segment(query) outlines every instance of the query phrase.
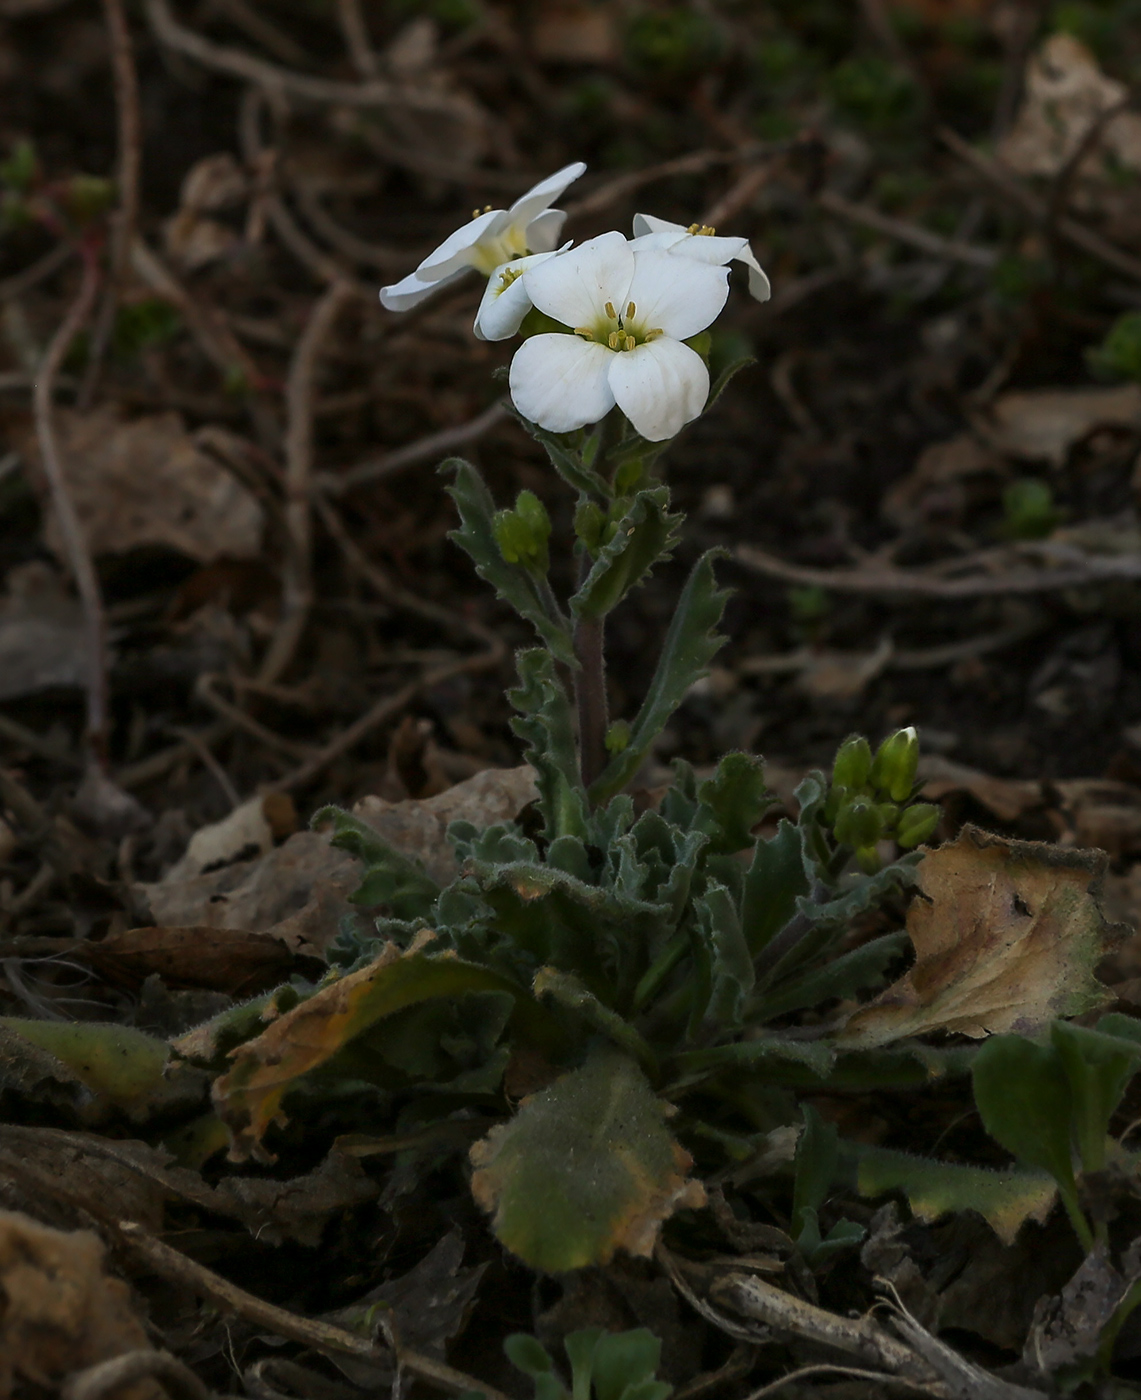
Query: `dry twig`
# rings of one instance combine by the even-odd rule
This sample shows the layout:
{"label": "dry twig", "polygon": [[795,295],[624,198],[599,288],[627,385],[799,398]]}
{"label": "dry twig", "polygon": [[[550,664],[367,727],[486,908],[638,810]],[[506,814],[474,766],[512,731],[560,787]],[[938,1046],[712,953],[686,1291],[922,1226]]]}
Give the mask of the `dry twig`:
{"label": "dry twig", "polygon": [[330,495],[342,495],[359,486],[380,480],[417,463],[447,454],[478,439],[509,416],[505,403],[497,401],[466,423],[443,429],[394,450],[377,459],[362,462],[338,474],[322,473],[315,478],[315,484]]}
{"label": "dry twig", "polygon": [[61,1400],[100,1400],[113,1395],[124,1387],[145,1378],[159,1380],[175,1400],[211,1400],[211,1392],[190,1369],[168,1352],[141,1348],[98,1363],[68,1376],[61,1389]]}
{"label": "dry twig", "polygon": [[991,269],[998,263],[1000,255],[997,251],[952,239],[944,238],[917,225],[885,215],[865,205],[850,201],[832,190],[824,190],[817,197],[817,203],[825,210],[942,259],[959,262],[987,270]]}

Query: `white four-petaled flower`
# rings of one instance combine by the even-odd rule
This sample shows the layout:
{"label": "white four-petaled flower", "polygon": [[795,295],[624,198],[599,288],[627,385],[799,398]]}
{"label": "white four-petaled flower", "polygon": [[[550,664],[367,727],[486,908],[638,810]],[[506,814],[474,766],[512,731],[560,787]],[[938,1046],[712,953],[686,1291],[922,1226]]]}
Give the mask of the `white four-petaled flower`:
{"label": "white four-petaled flower", "polygon": [[745,238],[717,236],[714,229],[694,224],[688,227],[639,212],[633,219],[634,249],[656,249],[708,263],[725,264],[732,260],[743,263],[748,269],[748,285],[750,294],[758,301],[767,301],[771,295],[770,283]]}
{"label": "white four-petaled flower", "polygon": [[520,273],[530,303],[574,332],[541,334],[528,338],[513,357],[509,378],[512,399],[520,414],[550,431],[565,432],[599,421],[617,404],[639,434],[652,442],[670,438],[702,412],[710,389],[708,371],[700,355],[682,342],[704,330],[718,316],[728,296],[728,270],[719,264],[652,248],[637,249],[614,231],[526,268]]}
{"label": "white four-petaled flower", "polygon": [[556,248],[566,214],[550,206],[586,168],[583,162],[574,162],[537,184],[506,210],[489,208],[475,214],[470,222],[453,233],[410,274],[397,283],[381,289],[380,300],[388,310],[401,311],[411,309],[431,293],[473,268],[490,277],[498,268],[528,254],[549,253]]}

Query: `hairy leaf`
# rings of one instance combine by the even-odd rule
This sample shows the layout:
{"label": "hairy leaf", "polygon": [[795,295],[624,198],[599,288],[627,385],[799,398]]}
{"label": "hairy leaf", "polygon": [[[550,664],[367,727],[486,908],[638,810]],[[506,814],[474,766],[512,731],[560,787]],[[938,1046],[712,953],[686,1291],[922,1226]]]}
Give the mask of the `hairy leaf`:
{"label": "hairy leaf", "polygon": [[725,640],[716,632],[729,594],[717,588],[712,564],[724,551],[710,550],[698,561],[680,595],[649,690],[634,722],[628,746],[612,760],[591,788],[591,801],[600,805],[617,793],[633,778],[663,727],[681,703],[691,685],[707,673],[709,664]]}
{"label": "hairy leaf", "polygon": [[448,536],[472,558],[478,575],[493,587],[498,595],[534,626],[540,637],[560,661],[573,668],[578,668],[570,633],[561,620],[551,616],[537,580],[525,567],[505,562],[496,541],[493,524],[496,510],[493,498],[478,471],[470,464],[457,457],[444,461],[439,470],[453,473],[454,479],[447,489],[459,509],[461,525]]}
{"label": "hairy leaf", "polygon": [[618,522],[616,534],[600,551],[585,581],[570,600],[571,611],[576,618],[597,619],[605,616],[634,588],[645,578],[656,564],[669,558],[678,538],[681,516],[669,513],[670,492],[666,486],[660,486],[638,492],[624,517]]}
{"label": "hairy leaf", "polygon": [[1121,1037],[1059,1021],[1051,1028],[1051,1040],[1062,1061],[1071,1086],[1073,1132],[1084,1172],[1103,1171],[1106,1161],[1106,1144],[1110,1121],[1131,1079],[1141,1066],[1141,1044],[1135,1039]]}
{"label": "hairy leaf", "polygon": [[270,1023],[256,1039],[244,1043],[231,1053],[232,1068],[214,1084],[214,1098],[220,1116],[227,1122],[233,1135],[232,1157],[239,1161],[251,1155],[267,1158],[260,1140],[279,1112],[283,1096],[298,1079],[330,1060],[355,1038],[395,1012],[434,997],[455,997],[471,991],[503,991],[515,996],[517,1011],[526,1016],[527,993],[504,977],[451,955],[429,953],[430,937],[424,937],[405,952],[390,943],[373,962],[322,987],[316,994]]}
{"label": "hairy leaf", "polygon": [[516,1116],[473,1146],[473,1193],[478,1203],[493,1216],[493,1228],[501,1243],[532,1267],[552,1274],[605,1263],[620,1249],[646,1258],[651,1254],[662,1223],[681,1206],[700,1207],[706,1198],[700,1182],[686,1178],[692,1161],[664,1126],[667,1106],[655,1096],[635,1060],[609,1047],[595,1049],[582,1067],[561,1077],[551,1087],[524,1100]]}
{"label": "hairy leaf", "polygon": [[711,883],[694,904],[696,933],[704,942],[709,968],[710,987],[708,1005],[694,1006],[694,1017],[691,1025],[694,1032],[702,1019],[722,1031],[740,1027],[746,1000],[753,987],[754,973],[752,961],[741,928],[737,909],[727,890],[719,884]]}
{"label": "hairy leaf", "polygon": [[575,976],[552,967],[543,967],[535,976],[532,987],[534,995],[541,1000],[545,995],[570,1012],[590,1029],[607,1037],[613,1044],[634,1057],[649,1074],[657,1074],[657,1056],[633,1026],[622,1017],[599,1001]]}
{"label": "hairy leaf", "polygon": [[545,820],[545,834],[552,840],[564,835],[585,837],[588,831],[586,798],[579,780],[577,752],[569,701],[556,673],[554,660],[549,652],[534,648],[516,654],[521,685],[507,693],[509,700],[518,713],[511,721],[514,732],[528,744],[526,757],[536,773],[540,807]]}
{"label": "hairy leaf", "polygon": [[365,906],[388,905],[395,919],[420,920],[430,916],[440,889],[419,862],[398,851],[386,842],[372,826],[340,808],[331,805],[319,809],[310,820],[314,829],[330,822],[332,826],[331,844],[357,857],[365,866],[361,885],[351,897],[354,902]]}
{"label": "hairy leaf", "polygon": [[745,879],[741,918],[742,926],[751,954],[755,957],[786,924],[796,911],[797,899],[808,891],[808,880],[803,867],[800,833],[792,823],[783,818],[774,837],[756,843],[752,862]]}
{"label": "hairy leaf", "polygon": [[776,799],[765,786],[763,759],[740,751],[722,756],[714,775],[700,784],[697,791],[699,804],[695,819],[695,828],[710,835],[710,851],[717,853],[736,853],[754,844],[752,830]]}
{"label": "hairy leaf", "polygon": [[850,997],[881,979],[886,969],[908,946],[905,933],[897,932],[876,938],[820,967],[790,978],[760,999],[755,1009],[750,1014],[749,1020],[768,1020],[837,997]]}
{"label": "hairy leaf", "polygon": [[134,1028],[107,1023],[86,1022],[74,1023],[0,1016],[0,1028],[18,1036],[62,1063],[93,1094],[124,1106],[140,1106],[162,1087],[164,1070],[171,1052],[167,1043]]}
{"label": "hairy leaf", "polygon": [[866,1198],[897,1190],[903,1191],[915,1216],[925,1222],[932,1222],[949,1213],[970,1210],[979,1212],[1006,1246],[1012,1244],[1025,1220],[1045,1221],[1057,1198],[1055,1183],[1048,1173],[1018,1170],[1000,1171],[939,1161],[888,1148],[844,1142],[843,1147],[856,1188]]}
{"label": "hairy leaf", "polygon": [[926,855],[918,869],[921,897],[912,902],[906,927],[916,950],[916,965],[877,998],[854,1014],[837,1036],[842,1044],[871,1046],[942,1029],[976,1037],[1013,1030],[1030,1033],[1055,1019],[1087,1012],[1110,998],[1093,971],[1119,934],[1103,917],[1096,898],[1107,859],[1103,853],[1002,839],[967,826],[956,841]]}

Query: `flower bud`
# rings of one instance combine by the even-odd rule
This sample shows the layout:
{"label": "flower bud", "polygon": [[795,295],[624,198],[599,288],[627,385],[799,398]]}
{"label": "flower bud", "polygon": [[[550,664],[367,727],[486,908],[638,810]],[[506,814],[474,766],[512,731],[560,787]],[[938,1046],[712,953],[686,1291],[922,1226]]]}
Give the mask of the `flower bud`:
{"label": "flower bud", "polygon": [[908,727],[897,731],[882,742],[873,762],[870,775],[871,782],[879,790],[887,793],[894,802],[904,802],[910,797],[915,780],[919,755],[919,745],[915,727]]}
{"label": "flower bud", "polygon": [[520,565],[534,573],[545,574],[549,566],[549,553],[547,543],[552,528],[545,507],[531,491],[521,491],[518,496],[515,510],[498,511],[493,519],[493,532],[499,551],[506,562]]}
{"label": "flower bud", "polygon": [[938,824],[941,813],[938,805],[927,803],[918,803],[904,810],[900,818],[896,836],[897,844],[906,849],[911,849],[926,841],[934,832]]}
{"label": "flower bud", "polygon": [[544,505],[534,493],[529,490],[521,490],[517,496],[515,512],[527,526],[535,539],[544,543],[549,539],[552,528],[550,518]]}
{"label": "flower bud", "polygon": [[865,874],[872,875],[876,874],[882,866],[877,846],[858,847],[855,852],[857,862]]}
{"label": "flower bud", "polygon": [[631,737],[631,728],[627,720],[617,720],[609,726],[605,738],[605,747],[610,754],[618,754],[622,752],[628,747]]}
{"label": "flower bud", "polygon": [[857,849],[873,847],[883,834],[881,819],[874,805],[864,798],[858,796],[842,807],[836,818],[833,829],[836,841]]}
{"label": "flower bud", "polygon": [[867,784],[872,765],[872,753],[868,740],[860,735],[852,735],[843,742],[837,751],[833,764],[832,777],[833,786],[859,790]]}

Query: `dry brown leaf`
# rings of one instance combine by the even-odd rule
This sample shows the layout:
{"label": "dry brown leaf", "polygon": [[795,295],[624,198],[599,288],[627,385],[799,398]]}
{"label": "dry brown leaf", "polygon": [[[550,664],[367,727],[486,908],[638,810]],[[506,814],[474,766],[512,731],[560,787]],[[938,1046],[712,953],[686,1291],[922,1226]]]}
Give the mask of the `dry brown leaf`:
{"label": "dry brown leaf", "polygon": [[[0,1396],[12,1396],[17,1381],[54,1392],[59,1381],[70,1372],[150,1345],[145,1329],[131,1307],[128,1285],[104,1274],[104,1247],[97,1235],[87,1230],[65,1232],[47,1227],[21,1213],[0,1211],[0,1296],[5,1302],[0,1314]],[[164,1400],[164,1390],[150,1379],[119,1388],[122,1400]]]}
{"label": "dry brown leaf", "polygon": [[997,496],[1003,468],[1002,461],[971,432],[929,445],[920,455],[913,469],[889,488],[882,498],[880,509],[886,520],[904,530],[924,520],[960,521],[975,501]]}
{"label": "dry brown leaf", "polygon": [[1134,383],[1112,388],[1074,389],[1049,389],[1013,392],[1001,396],[982,414],[975,419],[975,427],[994,449],[1019,458],[1047,461],[1055,467],[1063,466],[1071,448],[1096,428],[1107,426],[1141,430],[1141,388]]}
{"label": "dry brown leaf", "polygon": [[612,7],[586,3],[581,0],[558,0],[558,3],[535,6],[530,32],[530,45],[535,57],[543,62],[606,65],[615,62],[621,53],[616,17]]}
{"label": "dry brown leaf", "polygon": [[[204,564],[219,558],[254,558],[260,553],[264,511],[253,495],[216,461],[197,450],[177,413],[162,413],[123,423],[112,405],[85,415],[60,408],[57,418],[61,455],[70,492],[92,552],[97,555],[121,553],[143,546],[166,546]],[[65,557],[58,526],[49,511],[45,534],[47,545],[60,559]],[[40,463],[35,442],[31,436],[24,445],[30,461]]]}
{"label": "dry brown leaf", "polygon": [[1108,860],[1102,851],[1064,849],[1047,844],[1006,840],[967,825],[956,841],[926,855],[918,870],[919,893],[910,906],[906,928],[917,953],[914,966],[882,994],[851,1016],[836,1037],[845,1046],[873,1047],[941,1030],[974,1037],[1007,1032],[1030,1034],[1057,1017],[1077,1015],[1106,1003],[1111,997],[1093,971],[1124,931],[1107,923],[1097,899]]}
{"label": "dry brown leaf", "polygon": [[917,775],[926,781],[921,794],[927,801],[938,801],[951,793],[966,792],[1002,821],[1013,822],[1026,813],[1044,805],[1045,798],[1041,784],[1032,780],[1015,780],[996,777],[938,755],[922,755]]}
{"label": "dry brown leaf", "polygon": [[288,975],[295,958],[279,939],[267,934],[227,928],[159,926],[125,930],[98,941],[87,940],[80,952],[111,984],[136,989],[154,973],[170,988],[203,988],[246,998],[275,986]]}
{"label": "dry brown leaf", "polygon": [[1062,815],[1067,827],[1060,839],[1060,844],[1102,848],[1114,859],[1141,852],[1141,789],[1131,784],[1108,779],[1068,779],[1054,781],[1051,786],[1058,796]]}
{"label": "dry brown leaf", "polygon": [[182,858],[166,874],[165,879],[178,880],[206,873],[238,861],[250,860],[272,849],[276,837],[287,835],[296,829],[296,813],[291,800],[286,794],[258,795],[243,803],[219,821],[200,828],[192,837]]}
{"label": "dry brown leaf", "polygon": [[[1013,126],[998,146],[999,157],[1018,173],[1054,177],[1064,168],[1100,117],[1129,95],[1126,86],[1101,71],[1092,53],[1075,37],[1066,33],[1056,33],[1048,37],[1027,64],[1023,102]],[[1141,171],[1141,115],[1125,110],[1108,121],[1098,142],[1082,163],[1081,175],[1106,178],[1105,155],[1111,155],[1120,166]]]}

